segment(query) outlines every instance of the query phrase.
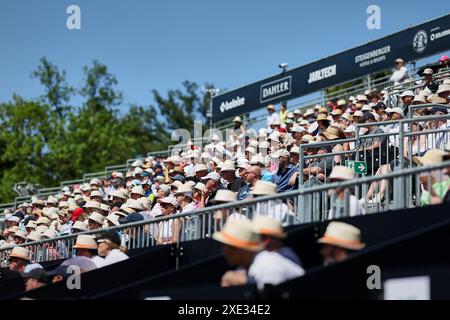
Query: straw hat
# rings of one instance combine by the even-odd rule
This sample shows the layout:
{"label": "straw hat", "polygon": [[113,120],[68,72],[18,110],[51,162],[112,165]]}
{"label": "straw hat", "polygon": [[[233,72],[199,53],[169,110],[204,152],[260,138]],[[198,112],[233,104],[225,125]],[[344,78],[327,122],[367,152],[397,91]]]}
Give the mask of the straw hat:
{"label": "straw hat", "polygon": [[50,195],[47,200],[47,204],[57,204],[58,202],[58,201],[54,196]]}
{"label": "straw hat", "polygon": [[319,104],[317,104],[314,106],[314,110],[316,110],[316,111],[320,109],[321,108],[323,107]]}
{"label": "straw hat", "polygon": [[322,113],[319,113],[316,120],[319,121],[329,121],[329,119],[328,119],[326,114]]}
{"label": "straw hat", "polygon": [[192,186],[189,184],[182,184],[175,193],[175,195],[183,195],[192,196],[192,191],[193,193]]}
{"label": "straw hat", "polygon": [[431,100],[431,103],[434,104],[446,104],[447,102],[447,100],[443,98],[438,96],[434,96]]}
{"label": "straw hat", "polygon": [[199,163],[195,165],[194,170],[195,173],[202,171],[207,171],[208,169],[209,168],[205,165],[207,164]]}
{"label": "straw hat", "polygon": [[95,197],[102,197],[102,194],[97,190],[93,191],[92,191],[90,195],[90,198]]}
{"label": "straw hat", "polygon": [[104,222],[105,217],[100,214],[96,212],[93,212],[88,218],[88,219],[98,223],[101,224],[105,223]]}
{"label": "straw hat", "polygon": [[119,226],[120,224],[118,220],[119,220],[119,216],[115,214],[111,213],[113,214],[111,214],[106,217],[106,220],[110,222],[115,226]]}
{"label": "straw hat", "polygon": [[29,250],[23,247],[19,247],[17,246],[13,248],[11,254],[10,253],[10,258],[13,257],[22,259],[26,260],[30,260],[30,254]]}
{"label": "straw hat", "polygon": [[182,185],[184,184],[180,181],[178,180],[175,181],[169,186],[174,187],[178,189],[181,185]]}
{"label": "straw hat", "polygon": [[310,108],[308,109],[307,109],[304,115],[304,117],[307,117],[315,114],[314,109]]}
{"label": "straw hat", "polygon": [[95,240],[93,236],[87,235],[78,235],[76,241],[75,246],[74,244],[73,248],[80,249],[89,249],[93,250],[97,249],[97,243]]}
{"label": "straw hat", "polygon": [[450,84],[443,84],[439,85],[437,92],[437,94],[440,94],[441,93],[450,91]]}
{"label": "straw hat", "polygon": [[19,230],[14,234],[15,237],[19,237],[25,240],[27,239],[27,233],[25,231]]}
{"label": "straw hat", "polygon": [[109,211],[110,209],[111,208],[107,205],[102,203],[100,205],[100,209],[103,211]]}
{"label": "straw hat", "polygon": [[292,146],[289,152],[291,153],[289,154],[298,154],[300,153],[300,149],[297,145],[293,145],[295,146]]}
{"label": "straw hat", "polygon": [[235,202],[237,199],[237,193],[226,189],[218,189],[215,196],[211,201],[214,202]]}
{"label": "straw hat", "polygon": [[332,111],[331,114],[331,115],[335,116],[339,116],[343,114],[342,110],[338,109],[336,109]]}
{"label": "straw hat", "polygon": [[233,120],[233,122],[237,122],[242,123],[242,121],[240,117],[238,116],[236,116]]}
{"label": "straw hat", "polygon": [[88,208],[101,209],[100,203],[96,201],[87,201],[87,203],[85,205],[86,208]]}
{"label": "straw hat", "polygon": [[130,199],[127,200],[126,205],[130,208],[135,210],[136,211],[143,211],[144,209],[142,202],[130,198]]}
{"label": "straw hat", "polygon": [[277,185],[271,182],[259,180],[255,183],[254,189],[250,192],[250,194],[257,195],[270,195],[278,193],[276,191]]}
{"label": "straw hat", "polygon": [[229,171],[234,171],[236,170],[233,163],[229,163],[225,162],[221,168],[220,172]]}
{"label": "straw hat", "polygon": [[447,153],[441,150],[437,149],[430,149],[430,150],[426,152],[424,156],[420,157],[419,156],[415,156],[413,157],[413,161],[418,165],[430,165],[437,164],[442,162],[444,157]]}
{"label": "straw hat", "polygon": [[172,206],[177,207],[178,205],[178,203],[176,199],[172,196],[167,196],[169,197],[164,197],[161,201],[161,203],[171,204]]}
{"label": "straw hat", "polygon": [[353,180],[355,177],[353,170],[350,169],[350,168],[343,166],[334,166],[330,174],[329,179],[338,180]]}
{"label": "straw hat", "polygon": [[253,220],[252,222],[255,232],[261,235],[271,236],[274,237],[282,239],[286,238],[286,234],[285,234],[281,225],[280,222],[267,216],[261,215],[256,215]]}
{"label": "straw hat", "polygon": [[40,217],[36,222],[36,224],[37,226],[41,224],[47,225],[50,224],[50,220],[46,217]]}
{"label": "straw hat", "polygon": [[301,141],[304,143],[309,143],[309,142],[314,140],[314,137],[311,135],[305,135],[303,136]]}
{"label": "straw hat", "polygon": [[323,132],[320,134],[327,138],[327,140],[345,139],[345,133],[340,129],[334,126],[330,126]]}
{"label": "straw hat", "polygon": [[[49,230],[49,227],[45,225],[40,225],[36,227],[35,231],[38,233],[39,233],[39,235],[43,234],[48,228]],[[33,231],[30,233],[31,234]]]}
{"label": "straw hat", "polygon": [[271,104],[267,106],[267,109],[270,110],[275,110],[275,109],[274,105]]}
{"label": "straw hat", "polygon": [[47,229],[43,234],[43,237],[46,238],[50,239],[58,237],[58,235],[55,231],[51,229]]}
{"label": "straw hat", "polygon": [[133,194],[137,194],[143,196],[144,196],[144,191],[142,187],[143,186],[137,186],[133,187],[130,193]]}
{"label": "straw hat", "polygon": [[80,221],[74,221],[76,222],[72,225],[72,229],[75,229],[83,231],[88,231],[88,228],[86,224]]}
{"label": "straw hat", "polygon": [[[31,231],[29,235],[28,234],[28,239],[34,241],[40,241],[42,237],[42,235],[39,231],[35,230],[37,231]],[[48,229],[47,227],[47,229],[42,232],[44,232]]]}
{"label": "straw hat", "polygon": [[424,96],[420,95],[415,95],[415,98],[414,96],[413,102],[420,102],[425,103],[427,102]]}
{"label": "straw hat", "polygon": [[24,227],[34,229],[37,227],[37,224],[35,220],[29,220],[26,226]]}
{"label": "straw hat", "polygon": [[356,100],[357,101],[368,101],[368,98],[364,95],[357,95]]}
{"label": "straw hat", "polygon": [[337,106],[345,106],[346,104],[346,100],[345,99],[341,99],[337,101]]}
{"label": "straw hat", "polygon": [[259,234],[255,233],[251,222],[243,219],[229,219],[225,224],[222,231],[213,233],[213,239],[224,244],[241,249],[255,252],[263,249],[263,245]]}
{"label": "straw hat", "polygon": [[328,114],[328,109],[324,107],[321,107],[318,111],[319,115],[320,113],[327,114]]}
{"label": "straw hat", "polygon": [[316,242],[323,244],[327,244],[332,245],[346,249],[355,250],[359,250],[365,247],[365,244],[361,242],[361,231],[357,228],[351,225],[341,222],[331,222],[328,226],[323,237]]}

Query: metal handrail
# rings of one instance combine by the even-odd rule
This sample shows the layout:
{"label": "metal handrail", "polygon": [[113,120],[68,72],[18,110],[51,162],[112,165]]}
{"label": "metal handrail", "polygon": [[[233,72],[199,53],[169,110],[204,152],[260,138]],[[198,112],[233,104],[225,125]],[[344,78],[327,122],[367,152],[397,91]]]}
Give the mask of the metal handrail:
{"label": "metal handrail", "polygon": [[[50,239],[47,239],[9,246],[0,249],[0,257],[4,259],[13,247],[18,246],[32,248],[41,248],[43,244],[56,243],[65,240],[71,240],[72,245],[77,236],[83,234],[96,234],[110,230],[143,230],[146,226],[177,219],[196,217],[201,217],[212,216],[219,210],[241,209],[262,203],[285,203],[282,201],[296,198],[300,198],[316,194],[320,194],[329,190],[334,190],[343,188],[347,189],[346,194],[353,188],[357,188],[361,185],[369,184],[378,181],[398,178],[403,180],[416,174],[416,179],[425,172],[430,172],[439,170],[450,167],[450,160],[439,164],[433,165],[410,168],[402,171],[396,171],[386,174],[377,176],[363,177],[357,180],[353,180],[342,182],[335,182],[324,185],[301,189],[273,195],[263,196],[253,199],[245,200],[224,204],[212,206],[208,208],[200,209],[191,212],[179,213],[165,217],[159,217],[152,220],[148,220],[137,222],[106,228],[81,232],[76,234],[66,235]],[[199,239],[211,237],[211,232],[205,234],[199,235]],[[303,207],[298,206],[296,214],[302,214]],[[396,209],[400,209],[406,206],[406,203],[401,206],[397,206]],[[66,248],[70,255],[73,248]],[[348,212],[349,203],[345,205]],[[349,202],[348,196],[345,201]],[[155,245],[152,243],[147,246]],[[328,220],[328,218],[323,219]]]}

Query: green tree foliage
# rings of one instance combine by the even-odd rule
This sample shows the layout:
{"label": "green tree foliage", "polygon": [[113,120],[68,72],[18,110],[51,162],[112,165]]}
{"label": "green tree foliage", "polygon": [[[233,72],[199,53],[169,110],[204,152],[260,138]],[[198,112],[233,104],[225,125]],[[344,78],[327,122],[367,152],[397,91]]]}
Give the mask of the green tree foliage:
{"label": "green tree foliage", "polygon": [[[12,188],[16,182],[25,181],[51,187],[56,186],[63,180],[81,178],[84,173],[102,171],[108,165],[124,164],[128,158],[144,156],[147,152],[168,149],[171,131],[178,128],[192,130],[195,119],[205,121],[210,99],[202,92],[197,84],[187,81],[183,83],[181,89],[169,90],[166,95],[152,89],[154,104],[144,105],[132,105],[124,112],[124,107],[128,105],[123,99],[123,95],[117,88],[118,81],[106,66],[95,60],[91,66],[84,67],[84,82],[78,90],[67,83],[65,73],[43,57],[38,66],[30,75],[39,80],[44,89],[43,95],[33,100],[26,100],[15,94],[10,101],[0,103],[0,202],[12,201],[15,195]],[[82,97],[81,105],[70,105],[73,96]]]}

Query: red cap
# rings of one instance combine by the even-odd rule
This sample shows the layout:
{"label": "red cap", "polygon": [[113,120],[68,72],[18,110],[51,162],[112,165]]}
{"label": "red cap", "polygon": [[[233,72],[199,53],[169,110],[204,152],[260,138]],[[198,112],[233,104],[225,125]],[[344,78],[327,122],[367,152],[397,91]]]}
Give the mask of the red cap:
{"label": "red cap", "polygon": [[281,133],[286,133],[287,132],[285,128],[281,127],[277,130]]}
{"label": "red cap", "polygon": [[71,221],[72,220],[74,223],[77,220],[78,216],[82,215],[84,211],[82,208],[77,207],[77,208],[73,210],[72,217]]}

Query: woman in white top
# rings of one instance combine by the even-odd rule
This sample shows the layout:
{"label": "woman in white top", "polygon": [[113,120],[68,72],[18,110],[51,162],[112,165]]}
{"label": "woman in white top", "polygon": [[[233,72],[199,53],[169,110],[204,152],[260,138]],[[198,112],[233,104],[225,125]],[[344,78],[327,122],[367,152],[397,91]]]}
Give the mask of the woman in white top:
{"label": "woman in white top", "polygon": [[395,60],[395,70],[392,75],[390,79],[392,81],[394,81],[394,85],[398,85],[404,83],[409,77],[407,68],[404,65],[404,60],[400,58],[399,58]]}
{"label": "woman in white top", "polygon": [[103,262],[103,266],[105,266],[125,260],[129,258],[125,253],[126,247],[120,247],[121,241],[120,237],[117,232],[113,231],[108,231],[102,234],[102,236],[97,240],[98,244],[98,248],[97,248],[99,256],[104,257]]}

